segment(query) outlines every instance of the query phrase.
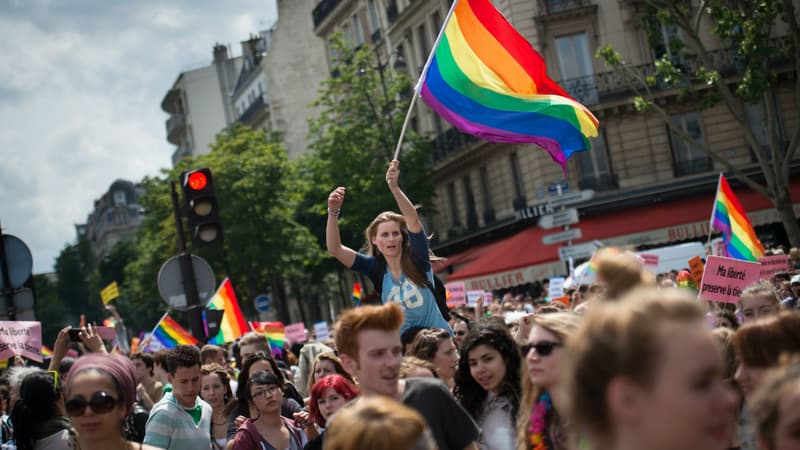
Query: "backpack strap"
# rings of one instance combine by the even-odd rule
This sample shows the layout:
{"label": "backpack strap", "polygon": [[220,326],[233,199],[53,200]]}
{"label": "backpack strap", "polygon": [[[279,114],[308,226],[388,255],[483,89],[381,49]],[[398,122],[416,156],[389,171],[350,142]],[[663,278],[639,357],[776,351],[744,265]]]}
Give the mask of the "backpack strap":
{"label": "backpack strap", "polygon": [[383,278],[386,271],[386,261],[382,255],[374,256],[374,262],[372,266],[372,269],[369,274],[370,279],[379,297],[383,296],[382,295],[382,290]]}

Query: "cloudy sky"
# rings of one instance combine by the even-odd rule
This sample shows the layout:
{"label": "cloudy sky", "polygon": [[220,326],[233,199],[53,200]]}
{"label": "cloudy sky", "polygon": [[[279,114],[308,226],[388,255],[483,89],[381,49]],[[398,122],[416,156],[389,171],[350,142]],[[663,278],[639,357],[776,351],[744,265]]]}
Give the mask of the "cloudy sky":
{"label": "cloudy sky", "polygon": [[218,42],[232,47],[234,55],[241,55],[240,41],[275,22],[277,15],[273,0],[144,0],[135,2],[118,0],[0,0],[0,179],[0,221],[4,233],[15,235],[27,243],[33,255],[35,273],[50,271],[59,250],[76,239],[74,224],[84,223],[94,204],[116,178],[136,181],[169,165],[173,147],[166,142],[165,132],[166,113],[160,110],[160,102],[180,72],[211,63],[213,45]]}

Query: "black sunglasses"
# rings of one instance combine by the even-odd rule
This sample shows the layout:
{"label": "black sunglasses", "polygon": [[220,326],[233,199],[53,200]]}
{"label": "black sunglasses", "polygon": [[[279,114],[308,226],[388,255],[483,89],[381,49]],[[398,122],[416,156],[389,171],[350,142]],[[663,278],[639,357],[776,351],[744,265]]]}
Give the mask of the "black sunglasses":
{"label": "black sunglasses", "polygon": [[459,330],[454,332],[456,336],[463,336],[467,334],[467,332],[462,330]]}
{"label": "black sunglasses", "polygon": [[83,396],[76,396],[69,399],[65,404],[68,415],[73,416],[82,416],[85,412],[87,406],[90,406],[92,410],[95,414],[102,414],[107,413],[114,409],[117,402],[115,398],[106,392],[101,391],[92,395],[91,399],[87,401]]}
{"label": "black sunglasses", "polygon": [[537,355],[544,357],[548,356],[552,353],[555,348],[564,345],[557,342],[543,341],[535,344],[528,343],[521,346],[520,347],[523,356],[528,355],[532,349],[535,349]]}

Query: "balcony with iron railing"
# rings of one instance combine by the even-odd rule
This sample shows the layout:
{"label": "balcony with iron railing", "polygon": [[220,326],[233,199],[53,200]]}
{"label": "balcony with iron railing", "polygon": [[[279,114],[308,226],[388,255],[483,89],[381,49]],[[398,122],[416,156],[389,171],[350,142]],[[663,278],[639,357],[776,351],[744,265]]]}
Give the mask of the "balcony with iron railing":
{"label": "balcony with iron railing", "polygon": [[313,25],[315,29],[332,13],[341,2],[341,0],[321,0],[317,5],[312,11],[312,17]]}
{"label": "balcony with iron railing", "polygon": [[589,0],[540,0],[540,4],[544,7],[543,10],[548,14],[557,14],[576,10],[592,6],[592,2]]}
{"label": "balcony with iron railing", "polygon": [[268,111],[268,106],[264,100],[264,96],[262,95],[256,98],[248,107],[237,119],[238,122],[245,124],[252,125],[251,122],[258,114],[263,112]]}
{"label": "balcony with iron railing", "polygon": [[476,136],[464,133],[455,128],[452,128],[439,134],[433,140],[433,162],[435,163],[457,153],[469,144],[479,140]]}
{"label": "balcony with iron railing", "polygon": [[178,145],[181,143],[181,136],[185,131],[186,125],[185,116],[181,113],[173,113],[166,121],[165,125],[167,134],[167,139],[170,143]]}
{"label": "balcony with iron railing", "polygon": [[[560,81],[559,84],[578,101],[588,106],[626,97],[634,94],[636,88],[642,90],[642,82],[650,77],[656,79],[656,85],[650,88],[657,91],[672,88],[661,81],[653,62],[639,65],[626,67],[576,78]],[[673,64],[685,74],[690,76],[698,74],[701,70],[716,70],[723,78],[743,73],[744,67],[739,61],[735,51],[730,48],[723,48],[707,52],[709,65],[704,64],[699,58],[683,57],[676,60]],[[771,65],[774,69],[791,61],[790,41],[788,37],[772,39],[773,47],[776,51]]]}

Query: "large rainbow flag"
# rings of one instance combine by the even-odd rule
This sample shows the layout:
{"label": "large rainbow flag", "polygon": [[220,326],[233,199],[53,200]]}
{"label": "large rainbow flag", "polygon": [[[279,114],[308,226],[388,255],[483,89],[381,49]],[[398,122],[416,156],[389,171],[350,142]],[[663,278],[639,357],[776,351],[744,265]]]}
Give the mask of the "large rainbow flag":
{"label": "large rainbow flag", "polygon": [[490,141],[518,143],[534,143],[546,150],[555,161],[565,168],[567,159],[575,152],[591,148],[587,138],[597,136],[598,121],[588,109],[573,99],[547,75],[545,62],[527,40],[518,33],[489,0],[458,0],[447,24],[424,80],[420,94],[429,106],[458,129]]}
{"label": "large rainbow flag", "polygon": [[176,321],[166,313],[156,326],[152,332],[153,338],[157,340],[163,347],[168,349],[173,348],[179,345],[193,345],[199,343],[196,339]]}
{"label": "large rainbow flag", "polygon": [[764,256],[764,248],[757,236],[742,206],[733,192],[724,176],[720,174],[717,193],[711,217],[711,227],[722,232],[726,252],[728,257],[742,260],[755,261]]}
{"label": "large rainbow flag", "polygon": [[216,292],[207,305],[208,309],[224,310],[219,332],[216,336],[209,340],[209,343],[219,345],[236,340],[250,330],[248,324],[243,315],[240,308],[232,285],[229,279],[225,278]]}
{"label": "large rainbow flag", "polygon": [[273,355],[283,353],[283,348],[286,341],[286,333],[284,324],[281,322],[250,322],[253,330],[259,333],[266,335]]}

